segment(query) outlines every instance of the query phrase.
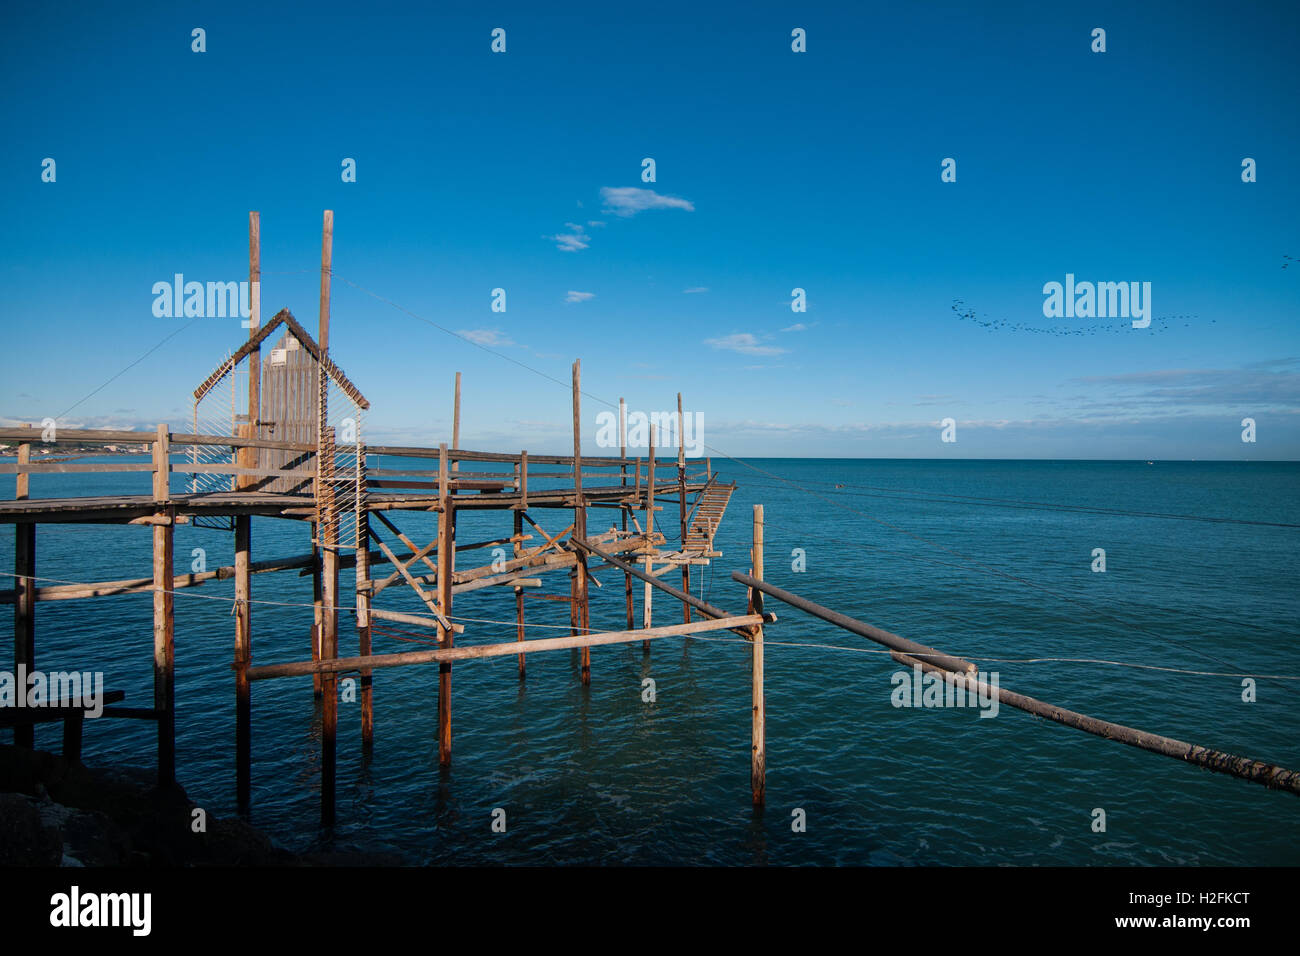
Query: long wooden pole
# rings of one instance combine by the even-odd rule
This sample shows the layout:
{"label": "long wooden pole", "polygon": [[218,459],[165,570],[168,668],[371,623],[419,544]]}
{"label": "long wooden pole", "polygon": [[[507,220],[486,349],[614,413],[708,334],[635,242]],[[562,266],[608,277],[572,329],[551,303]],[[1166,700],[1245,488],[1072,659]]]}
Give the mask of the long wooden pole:
{"label": "long wooden pole", "polygon": [[1276,765],[1207,748],[1092,717],[982,682],[975,673],[951,671],[925,660],[892,650],[891,657],[900,663],[940,675],[982,699],[991,700],[996,696],[1000,702],[1035,715],[1102,737],[1155,753],[1177,758],[1206,769],[1262,784],[1267,787],[1300,795],[1300,773]]}
{"label": "long wooden pole", "polygon": [[154,707],[157,716],[158,782],[160,788],[170,788],[175,780],[174,663],[174,596],[171,586],[174,576],[174,509],[169,506],[169,439],[167,425],[159,424],[153,450],[154,462],[154,499],[159,517],[165,517],[171,520],[153,526],[154,692]]}
{"label": "long wooden pole", "polygon": [[[460,449],[461,388],[461,372],[457,371],[455,375],[454,406],[453,417],[452,450]],[[459,471],[459,461],[454,461],[451,466],[453,471]]]}
{"label": "long wooden pole", "polygon": [[[987,700],[997,697],[999,702],[1092,734],[1164,755],[1178,758],[1205,768],[1262,784],[1270,788],[1300,794],[1300,773],[1249,758],[1244,758],[1088,716],[989,684],[980,679],[974,664],[916,643],[836,612],[749,575],[733,571],[733,580],[822,619],[890,648],[892,658],[901,663],[934,673]],[[915,652],[901,645],[911,645]]]}
{"label": "long wooden pole", "polygon": [[[252,341],[260,330],[260,212],[249,211],[249,273],[250,295],[249,336]],[[251,427],[248,437],[259,438],[258,421],[260,416],[261,366],[259,343],[251,351],[248,357],[249,378],[248,387],[248,420]]]}
{"label": "long wooden pole", "polygon": [[320,292],[320,304],[318,344],[323,355],[327,354],[329,349],[330,313],[330,282],[332,271],[332,248],[333,214],[332,210],[325,210],[323,216]]}
{"label": "long wooden pole", "polygon": [[[332,488],[328,493],[330,503],[327,512],[322,514],[321,531],[323,612],[320,656],[321,660],[332,660],[338,658],[338,625],[339,621],[338,598],[339,579],[338,556],[338,528],[333,505]],[[337,755],[338,700],[337,681],[332,673],[322,675],[322,824],[328,826],[334,823]],[[334,455],[332,428],[325,431],[325,460],[332,463]]]}
{"label": "long wooden pole", "polygon": [[[655,451],[657,427],[652,422],[649,426],[647,472],[647,481],[644,512],[645,522],[645,536],[648,543],[654,529],[655,489]],[[645,569],[643,595],[643,627],[649,630],[652,626],[652,595],[653,583],[651,579],[652,559],[648,554],[644,560]],[[648,654],[650,650],[650,641],[643,643],[643,652]]]}
{"label": "long wooden pole", "polygon": [[[677,462],[679,493],[680,537],[681,547],[684,554],[686,545],[687,531],[686,478],[685,468],[682,394],[677,392],[677,403],[678,458]],[[691,588],[690,581],[690,563],[684,560],[681,566],[682,590],[689,593]],[[691,607],[689,603],[683,602],[684,623],[691,623]]]}
{"label": "long wooden pole", "polygon": [[892,649],[935,662],[948,670],[964,672],[975,672],[975,664],[844,615],[749,575],[736,571],[731,573],[734,580],[751,588],[756,588],[766,594],[805,612]]}
{"label": "long wooden pole", "polygon": [[[439,461],[439,496],[438,535],[437,574],[438,604],[443,616],[450,621],[455,548],[454,507],[451,500],[449,481],[449,463],[446,443],[441,443]],[[439,664],[438,726],[439,766],[449,766],[451,761],[451,688],[452,666],[448,659]],[[454,645],[454,629],[439,622],[437,630],[438,642],[446,649]]]}
{"label": "long wooden pole", "polygon": [[[357,549],[355,559],[355,574],[359,655],[365,657],[372,653],[372,637],[370,615],[371,604],[370,553],[367,544],[369,540],[369,512],[364,501],[357,517],[357,539],[361,546]],[[362,744],[365,749],[372,747],[374,738],[373,715],[373,679],[371,671],[367,669],[360,674]],[[364,461],[365,447],[361,446],[357,451]]]}
{"label": "long wooden pole", "polygon": [[[625,487],[627,483],[626,444],[626,404],[624,398],[620,397],[619,402],[619,422],[620,458],[625,460],[620,467],[620,485]],[[632,576],[625,572],[625,596],[627,629],[631,630],[635,627]],[[628,529],[628,518],[631,505],[625,504],[620,508],[621,516],[621,530],[626,533]]]}
{"label": "long wooden pole", "polygon": [[[765,804],[765,716],[763,628],[761,624],[754,627],[751,645],[751,689],[752,709],[751,732],[751,787],[754,808],[762,808]],[[751,557],[753,577],[761,582],[764,572],[764,512],[761,504],[753,507],[753,535]],[[763,614],[763,592],[751,587],[749,594],[749,614]]]}
{"label": "long wooden pole", "polygon": [[[311,526],[312,540],[312,562],[311,567],[313,602],[313,623],[311,633],[311,655],[313,660],[320,660],[324,616],[322,574],[322,552],[320,546],[320,524],[314,521]],[[313,697],[320,698],[322,694],[322,687],[320,675],[316,674],[313,681]]]}
{"label": "long wooden pole", "polygon": [[236,681],[236,771],[238,812],[246,816],[250,809],[251,775],[251,711],[250,688],[247,671],[251,663],[251,573],[250,569],[251,533],[251,517],[244,515],[235,517],[235,597],[236,631],[234,658]]}
{"label": "long wooden pole", "polygon": [[[15,583],[14,616],[14,674],[16,680],[20,673],[30,673],[35,667],[35,605],[37,589],[35,580],[36,566],[36,522],[15,524],[15,559],[14,563]],[[14,745],[30,749],[34,749],[34,724],[14,726]],[[29,474],[19,473],[16,477],[16,500],[27,500],[29,491]],[[20,466],[30,464],[30,443],[24,442],[19,445],[17,462]],[[15,689],[15,693],[27,694],[25,681]]]}
{"label": "long wooden pole", "polygon": [[[318,365],[318,454],[316,491],[322,565],[322,612],[320,634],[320,660],[335,660],[338,655],[338,531],[333,480],[335,455],[334,439],[328,416],[329,381],[323,365],[329,354],[333,210],[325,210],[323,214],[318,342],[322,360]],[[321,820],[323,826],[332,826],[335,819],[336,796],[338,696],[336,678],[331,671],[322,676],[320,689],[322,702],[321,781]]]}
{"label": "long wooden pole", "polygon": [[[580,402],[580,379],[581,371],[580,360],[575,360],[572,367],[572,401],[573,423],[573,470],[575,486],[574,513],[574,535],[582,540],[586,539],[587,516],[582,480]],[[590,630],[590,613],[587,578],[588,574],[585,552],[578,552],[572,587],[575,633],[587,634]],[[585,685],[590,685],[590,648],[584,644],[581,651],[581,682]]]}
{"label": "long wooden pole", "polygon": [[[526,638],[525,628],[524,601],[524,590],[522,586],[515,585],[514,590],[517,624],[517,641],[524,642]],[[523,511],[516,509],[513,513],[513,529],[515,541],[513,547],[513,554],[517,560],[523,552],[522,542],[523,532]],[[525,655],[521,652],[518,656],[518,674],[519,680],[523,681],[526,676]]]}

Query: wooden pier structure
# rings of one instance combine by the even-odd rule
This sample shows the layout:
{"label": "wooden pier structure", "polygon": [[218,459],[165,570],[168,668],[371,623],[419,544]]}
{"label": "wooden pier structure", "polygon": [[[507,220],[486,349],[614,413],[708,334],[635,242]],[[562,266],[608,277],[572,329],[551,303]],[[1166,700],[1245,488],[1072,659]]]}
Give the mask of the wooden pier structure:
{"label": "wooden pier structure", "polygon": [[[452,663],[496,656],[517,656],[519,679],[524,680],[528,653],[579,648],[582,684],[592,681],[591,647],[658,639],[727,629],[753,639],[774,616],[753,605],[744,613],[728,613],[690,594],[691,569],[717,558],[714,539],[735,486],[686,457],[678,394],[675,457],[657,457],[652,429],[647,457],[628,457],[626,406],[620,399],[618,456],[583,455],[580,362],[572,367],[573,455],[479,451],[460,448],[460,373],[456,374],[450,442],[424,447],[368,445],[362,435],[369,402],[333,360],[329,348],[332,213],[324,216],[318,334],[314,339],[287,309],[260,323],[260,233],[258,213],[250,213],[250,336],[195,389],[191,431],[160,426],[153,432],[24,427],[0,429],[0,441],[18,445],[17,462],[0,470],[17,476],[15,500],[0,502],[0,522],[16,526],[14,588],[0,592],[0,602],[14,605],[14,671],[37,667],[36,608],[41,602],[151,592],[154,612],[154,699],[151,707],[108,706],[104,715],[156,721],[159,785],[175,781],[175,591],[213,580],[234,579],[233,687],[236,711],[235,763],[238,807],[246,813],[250,804],[252,684],[263,680],[309,675],[322,702],[321,819],[334,822],[339,675],[358,676],[362,746],[374,742],[374,671],[391,667],[438,663],[438,756],[443,767],[452,761]],[[152,575],[108,581],[40,586],[36,562],[39,525],[66,522],[151,526],[153,538]],[[253,576],[290,570],[313,575],[313,614],[303,660],[254,665]],[[456,595],[487,588],[513,595],[516,641],[472,644],[472,632],[452,612]],[[31,475],[147,472],[150,488],[135,495],[44,498],[31,495]],[[525,591],[558,571],[569,575],[568,597],[571,618],[568,637],[529,638],[525,618]],[[173,530],[184,523],[233,531],[233,555],[224,567],[176,575]],[[253,560],[252,517],[297,521],[309,529],[310,551],[298,556]],[[622,572],[625,630],[592,632],[589,586],[601,568]],[[65,456],[33,461],[33,450],[147,442],[152,451],[151,462],[78,463]],[[372,637],[392,625],[425,629],[433,646],[426,650],[376,654]],[[502,512],[509,524],[489,540],[462,542],[456,535],[457,514],[468,511]],[[683,623],[655,626],[651,620],[655,589],[682,603]],[[419,541],[407,520],[413,513],[437,514],[433,540]],[[678,543],[670,548],[655,519],[666,507],[677,513]],[[419,614],[393,608],[385,592],[413,594],[424,607]],[[348,656],[342,654],[343,615],[352,619],[356,637]],[[32,724],[23,721],[14,727],[15,744],[32,747]],[[618,521],[599,531],[588,523],[605,509],[619,512]],[[462,567],[461,562],[491,548],[499,555],[492,563]],[[635,618],[633,579],[644,584],[640,627]],[[372,468],[369,462],[395,458],[409,463],[397,468]],[[679,567],[681,590],[660,578]],[[753,692],[761,699],[761,665]]]}
{"label": "wooden pier structure", "polygon": [[[123,706],[121,691],[109,691],[103,715],[155,721],[159,786],[175,781],[175,592],[209,581],[234,579],[232,684],[236,716],[235,764],[238,807],[246,813],[250,806],[252,685],[265,680],[309,676],[321,701],[321,821],[334,823],[340,675],[357,675],[362,748],[374,742],[374,672],[393,667],[438,664],[437,745],[440,766],[452,761],[453,665],[481,658],[515,656],[521,682],[529,653],[580,650],[580,681],[592,682],[592,647],[654,640],[728,629],[749,642],[751,665],[750,783],[754,808],[765,804],[764,626],[777,619],[763,607],[765,595],[889,649],[892,660],[941,675],[945,681],[1067,726],[1299,795],[1300,773],[1104,721],[983,683],[971,662],[865,624],[764,581],[763,507],[754,505],[749,572],[730,575],[747,589],[743,614],[716,607],[691,592],[691,570],[721,557],[714,540],[736,485],[722,481],[709,459],[687,466],[681,394],[677,394],[676,455],[659,457],[652,428],[646,458],[628,456],[626,406],[619,400],[619,455],[583,455],[580,362],[572,364],[572,455],[469,450],[460,444],[461,377],[455,377],[451,436],[436,447],[367,445],[362,433],[369,402],[334,361],[329,350],[332,213],[324,216],[318,333],[314,339],[287,309],[260,323],[260,218],[250,213],[250,334],[195,390],[189,431],[159,425],[153,432],[24,427],[0,429],[0,441],[17,445],[16,464],[0,464],[0,474],[16,475],[14,501],[0,501],[0,524],[15,525],[14,588],[0,591],[0,603],[13,605],[15,674],[37,669],[36,608],[44,602],[147,593],[153,595],[153,706]],[[108,581],[40,584],[37,527],[54,522],[149,526],[153,537],[151,575]],[[254,665],[253,576],[289,571],[312,575],[313,599],[302,659]],[[516,640],[485,643],[453,611],[456,595],[481,590],[512,595]],[[32,496],[31,475],[141,472],[139,494],[51,498]],[[233,532],[230,563],[213,569],[176,574],[174,529],[185,522]],[[525,594],[559,571],[568,575],[568,594],[537,596],[569,604],[569,634],[561,637],[528,637]],[[63,700],[39,714],[0,711],[0,726],[12,726],[15,745],[32,748],[35,722],[64,720],[66,755],[76,760],[83,732],[78,708]],[[252,517],[301,522],[311,549],[301,555],[253,560]],[[622,576],[623,630],[592,631],[590,585],[601,586],[596,572],[611,569]],[[32,451],[144,443],[152,450],[150,462],[87,463]],[[462,543],[456,532],[457,516],[465,512],[499,513],[509,521],[489,539]],[[423,629],[428,649],[375,654],[373,636],[397,633],[393,626]],[[653,624],[653,592],[682,606],[682,623]],[[436,535],[422,542],[410,517],[436,514]],[[670,548],[660,513],[676,511],[677,543]],[[592,525],[593,515],[619,513],[603,530]],[[399,592],[418,613],[390,606]],[[485,565],[471,559],[488,548],[497,556]],[[644,588],[638,625],[634,579]],[[679,568],[681,588],[662,579]],[[393,458],[399,467],[371,467]]]}

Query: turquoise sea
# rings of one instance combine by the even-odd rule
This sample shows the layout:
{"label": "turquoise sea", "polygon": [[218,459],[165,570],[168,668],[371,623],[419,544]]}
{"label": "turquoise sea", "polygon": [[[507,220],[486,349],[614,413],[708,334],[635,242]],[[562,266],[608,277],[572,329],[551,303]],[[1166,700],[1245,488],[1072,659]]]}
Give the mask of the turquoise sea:
{"label": "turquoise sea", "polygon": [[[896,664],[873,644],[772,601],[780,620],[767,629],[768,809],[755,815],[749,799],[749,647],[732,633],[592,650],[592,685],[580,685],[576,652],[533,654],[521,685],[513,656],[455,665],[452,768],[440,772],[436,756],[437,668],[422,666],[376,672],[374,753],[362,755],[358,704],[340,704],[338,826],[319,829],[319,709],[307,677],[253,685],[253,822],[286,847],[386,850],[416,864],[1278,865],[1300,863],[1300,800],[1003,708],[993,720],[968,709],[903,709],[890,705]],[[745,593],[729,572],[747,569],[753,504],[765,505],[767,578],[782,587],[909,638],[973,659],[1004,686],[1093,716],[1300,769],[1300,463],[713,459],[714,469],[739,482],[717,540],[725,555],[693,580],[697,594],[742,613]],[[227,580],[177,592],[178,776],[192,798],[216,815],[234,815],[233,584]],[[151,702],[151,597],[143,595],[38,604],[37,666],[98,671],[136,707]],[[62,582],[149,576],[150,531],[143,527],[43,525],[38,532],[38,576]],[[253,621],[255,664],[304,659],[309,653],[311,579],[292,572],[255,576]],[[152,724],[105,720],[86,727],[87,763],[153,766]],[[510,591],[458,595],[454,611],[468,628],[458,644],[515,638]],[[33,496],[146,492],[149,475],[33,476]],[[199,547],[209,567],[232,563],[233,534],[183,525],[176,533],[177,573],[187,572]],[[254,519],[254,561],[302,554],[310,547],[305,523]],[[605,570],[591,600],[594,627],[624,626],[622,574]],[[458,532],[464,542],[509,535],[508,513],[461,513]],[[530,637],[568,633],[565,605],[529,600]],[[655,623],[680,622],[680,605],[657,593]],[[421,543],[434,535],[432,514],[402,522]],[[420,611],[409,591],[391,590],[390,608]],[[535,513],[552,533],[569,524],[566,512]],[[59,728],[41,726],[36,744],[57,751]],[[1242,674],[1259,675],[1254,702],[1243,702]],[[618,513],[593,508],[590,529],[604,529]],[[377,653],[424,646],[377,637]],[[356,653],[355,632],[344,620],[340,652]],[[567,593],[566,575],[546,578],[546,593]],[[492,832],[493,809],[506,810],[506,833]],[[643,678],[654,678],[657,700],[642,701]],[[1,527],[0,546],[12,556],[12,526]],[[1105,549],[1106,572],[1093,572],[1095,548]],[[1106,832],[1093,831],[1096,808],[1105,810]],[[795,809],[807,819],[803,833],[791,829]],[[795,548],[803,550],[805,571],[793,570]],[[0,495],[13,497],[13,477],[3,478]],[[675,510],[658,520],[672,532]]]}

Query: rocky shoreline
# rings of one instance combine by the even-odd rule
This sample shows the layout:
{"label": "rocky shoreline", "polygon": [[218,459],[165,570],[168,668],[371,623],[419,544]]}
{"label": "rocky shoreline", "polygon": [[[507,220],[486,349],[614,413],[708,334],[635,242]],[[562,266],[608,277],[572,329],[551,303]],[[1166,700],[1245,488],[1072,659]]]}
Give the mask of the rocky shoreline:
{"label": "rocky shoreline", "polygon": [[294,854],[275,845],[264,833],[239,819],[223,819],[207,814],[198,833],[194,815],[198,808],[179,786],[165,791],[157,789],[152,773],[137,769],[94,769],[50,753],[0,744],[0,866],[137,867],[234,866],[393,865],[403,861],[388,854],[342,853]]}

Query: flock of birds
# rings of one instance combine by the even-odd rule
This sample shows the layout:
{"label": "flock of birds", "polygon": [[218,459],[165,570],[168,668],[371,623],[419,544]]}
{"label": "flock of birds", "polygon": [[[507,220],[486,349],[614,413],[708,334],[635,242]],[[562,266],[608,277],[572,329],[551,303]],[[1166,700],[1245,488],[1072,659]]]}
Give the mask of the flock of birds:
{"label": "flock of birds", "polygon": [[[972,308],[967,307],[963,300],[958,299],[953,302],[952,309],[959,319],[972,322],[987,331],[1001,331],[1022,332],[1061,336],[1074,336],[1095,335],[1099,333],[1119,333],[1145,331],[1153,334],[1167,329],[1170,321],[1197,319],[1195,315],[1154,316],[1149,327],[1141,330],[1133,328],[1131,318],[1114,318],[1085,325],[1074,325],[1051,327],[1042,327],[979,314]],[[1190,322],[1184,321],[1183,328],[1190,327]],[[1216,320],[1210,319],[1212,325]]]}

